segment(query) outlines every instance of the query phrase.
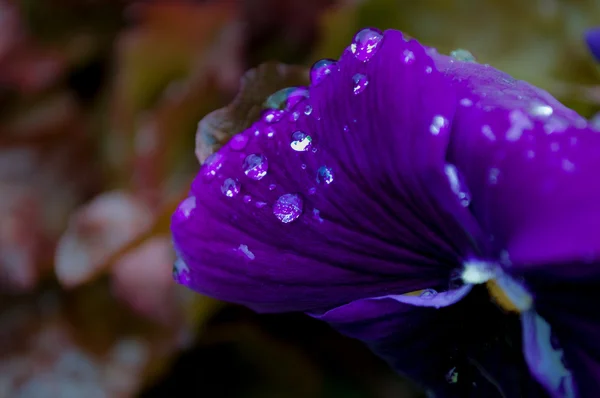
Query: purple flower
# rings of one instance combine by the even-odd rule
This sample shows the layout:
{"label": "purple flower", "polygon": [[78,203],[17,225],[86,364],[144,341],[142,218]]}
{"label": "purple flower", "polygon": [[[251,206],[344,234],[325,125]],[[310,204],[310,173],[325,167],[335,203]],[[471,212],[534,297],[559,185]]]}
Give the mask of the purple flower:
{"label": "purple flower", "polygon": [[585,39],[592,55],[600,62],[600,27],[596,27],[588,30],[585,35]]}
{"label": "purple flower", "polygon": [[445,57],[396,31],[362,30],[337,62],[319,62],[310,90],[293,90],[292,100],[277,121],[260,119],[205,162],[192,186],[191,195],[173,216],[172,231],[179,258],[176,269],[177,279],[198,292],[265,312],[302,311],[325,321],[347,335],[362,340],[400,372],[409,375],[440,397],[593,397],[600,388],[600,313],[595,307],[600,300],[600,135],[587,121],[543,91],[474,60],[464,49]]}

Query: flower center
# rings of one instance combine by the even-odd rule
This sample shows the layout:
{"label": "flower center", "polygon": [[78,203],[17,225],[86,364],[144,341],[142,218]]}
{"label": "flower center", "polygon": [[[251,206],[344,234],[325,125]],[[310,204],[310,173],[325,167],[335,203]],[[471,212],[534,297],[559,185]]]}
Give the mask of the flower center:
{"label": "flower center", "polygon": [[485,284],[491,298],[499,307],[508,312],[522,313],[532,307],[533,300],[529,292],[519,283],[501,269],[497,264],[478,260],[470,260],[465,263],[461,276],[464,283],[471,284]]}

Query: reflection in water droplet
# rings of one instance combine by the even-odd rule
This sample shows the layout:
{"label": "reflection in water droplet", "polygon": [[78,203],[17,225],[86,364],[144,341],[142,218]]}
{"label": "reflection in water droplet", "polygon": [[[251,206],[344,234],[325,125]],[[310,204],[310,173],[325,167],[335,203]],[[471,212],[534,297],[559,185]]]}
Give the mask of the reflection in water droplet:
{"label": "reflection in water droplet", "polygon": [[283,116],[285,112],[283,110],[275,109],[271,109],[269,110],[268,110],[263,113],[262,120],[267,123],[275,123],[279,121]]}
{"label": "reflection in water droplet", "polygon": [[350,49],[356,58],[360,61],[366,62],[374,56],[383,37],[381,31],[373,28],[365,28],[356,33],[351,44]]}
{"label": "reflection in water droplet", "polygon": [[410,64],[414,63],[415,59],[415,56],[413,52],[407,49],[403,51],[404,58],[403,60],[405,64]]}
{"label": "reflection in water droplet", "polygon": [[267,174],[268,168],[268,161],[265,155],[259,154],[249,154],[245,159],[242,166],[244,171],[245,175],[252,179],[256,180],[260,180]]}
{"label": "reflection in water droplet", "polygon": [[312,146],[312,137],[302,131],[295,131],[291,137],[291,141],[290,145],[293,150],[301,152],[302,151],[308,151]]}
{"label": "reflection in water droplet", "polygon": [[174,281],[182,285],[188,285],[191,281],[190,270],[189,268],[182,259],[178,257],[173,265],[172,272],[173,277]]}
{"label": "reflection in water droplet", "polygon": [[436,296],[438,294],[436,290],[432,289],[426,289],[422,291],[420,295],[421,298],[432,298]]}
{"label": "reflection in water droplet", "polygon": [[202,166],[202,170],[201,172],[205,179],[212,179],[216,174],[218,170],[222,167],[223,163],[223,155],[218,152],[215,152],[207,158]]}
{"label": "reflection in water droplet", "polygon": [[329,59],[321,59],[313,64],[310,71],[310,80],[313,85],[318,85],[325,78],[337,68],[337,64],[335,60]]}
{"label": "reflection in water droplet", "polygon": [[448,126],[448,120],[444,117],[440,115],[437,115],[433,117],[432,125],[431,123],[430,128],[430,132],[434,135],[438,135],[443,128]]}
{"label": "reflection in water droplet", "polygon": [[227,178],[223,183],[221,187],[221,191],[225,196],[229,197],[233,197],[240,193],[241,185],[236,179],[231,178]]}
{"label": "reflection in water droplet", "polygon": [[249,140],[248,136],[245,134],[241,133],[232,137],[229,143],[230,146],[232,150],[239,151],[243,150],[246,147]]}
{"label": "reflection in water droplet", "polygon": [[470,51],[463,49],[456,49],[450,53],[450,56],[455,59],[460,61],[469,62],[476,62],[475,58]]}
{"label": "reflection in water droplet", "polygon": [[364,91],[368,84],[369,83],[367,77],[363,74],[358,73],[353,76],[353,81],[354,85],[353,87],[353,91],[355,95],[360,93]]}
{"label": "reflection in water droplet", "polygon": [[451,189],[456,195],[460,202],[463,207],[469,207],[471,200],[471,195],[466,185],[466,181],[458,169],[454,165],[450,164],[446,164],[444,171],[449,181]]}
{"label": "reflection in water droplet", "polygon": [[289,223],[299,218],[302,213],[303,202],[299,195],[295,194],[284,194],[278,198],[273,207],[273,213],[277,218],[277,219],[283,223]]}
{"label": "reflection in water droplet", "polygon": [[322,166],[318,169],[316,179],[317,183],[322,184],[330,184],[333,180],[333,173],[331,168],[324,166]]}

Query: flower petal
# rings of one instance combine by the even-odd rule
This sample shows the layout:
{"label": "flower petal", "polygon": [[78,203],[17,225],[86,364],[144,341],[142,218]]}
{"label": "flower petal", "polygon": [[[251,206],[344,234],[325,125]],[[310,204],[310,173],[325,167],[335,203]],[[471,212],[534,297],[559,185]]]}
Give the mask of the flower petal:
{"label": "flower petal", "polygon": [[[448,157],[463,174],[472,195],[472,209],[483,230],[489,233],[497,255],[505,249],[514,266],[571,260],[600,256],[600,234],[595,232],[600,224],[600,184],[596,183],[600,166],[600,135],[589,127],[586,120],[562,105],[547,93],[485,65],[458,61],[436,55],[436,62],[451,77],[461,99],[453,125],[452,136]],[[573,268],[573,273],[581,271]]]}
{"label": "flower petal", "polygon": [[361,299],[313,317],[326,321],[345,335],[362,340],[376,353],[389,362],[392,367],[421,383],[438,397],[546,397],[541,388],[529,375],[521,353],[519,323],[516,316],[504,314],[486,300],[486,292],[478,287],[472,294],[454,305],[440,309],[413,306],[390,297],[377,299]]}
{"label": "flower petal", "polygon": [[217,298],[244,304],[261,311],[307,311],[329,308],[357,299],[382,294],[400,294],[426,288],[447,289],[451,272],[476,251],[481,238],[475,222],[455,188],[449,183],[445,157],[456,102],[454,93],[422,46],[414,40],[407,41],[398,31],[387,31],[372,53],[357,58],[348,49],[334,68],[309,89],[310,99],[302,100],[284,114],[271,115],[234,138],[203,166],[193,185],[190,197],[173,217],[172,226],[174,242],[189,274],[189,287]]}
{"label": "flower petal", "polygon": [[592,55],[600,62],[600,27],[595,27],[587,31],[585,35],[585,39]]}

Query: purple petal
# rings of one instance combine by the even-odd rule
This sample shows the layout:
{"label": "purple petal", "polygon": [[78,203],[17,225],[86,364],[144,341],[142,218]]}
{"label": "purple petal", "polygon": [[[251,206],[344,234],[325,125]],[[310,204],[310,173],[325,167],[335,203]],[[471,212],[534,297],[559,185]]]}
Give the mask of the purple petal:
{"label": "purple petal", "polygon": [[[462,173],[470,190],[472,210],[498,253],[505,249],[514,266],[582,259],[600,255],[600,186],[597,182],[600,168],[600,135],[591,128],[584,119],[562,105],[547,93],[485,65],[455,61],[443,56],[436,56],[436,62],[452,80],[460,99],[453,126],[448,158]],[[572,268],[574,274],[582,270]]]}
{"label": "purple petal", "polygon": [[326,321],[345,335],[364,341],[373,351],[389,362],[394,369],[412,378],[439,397],[484,397],[488,398],[513,397],[547,397],[540,386],[530,377],[521,353],[519,321],[516,316],[502,313],[488,301],[484,289],[478,289],[455,305],[440,309],[422,307],[418,308],[391,297],[359,300],[314,317]]}
{"label": "purple petal", "polygon": [[[242,134],[249,139],[242,151],[228,144],[203,167],[192,188],[196,206],[192,211],[179,211],[173,216],[172,228],[175,245],[190,271],[190,287],[200,292],[225,300],[244,304],[261,311],[313,310],[333,307],[356,299],[385,294],[399,294],[427,288],[447,288],[451,272],[476,251],[481,238],[474,219],[466,208],[463,193],[448,181],[445,158],[456,102],[454,92],[420,44],[413,40],[406,41],[400,32],[388,31],[366,60],[359,59],[348,50],[342,56],[335,69],[310,89],[310,99],[301,101],[277,123],[258,122]],[[268,172],[259,181],[244,175],[243,162],[249,154],[259,154],[268,159]],[[356,93],[353,76],[364,75],[363,88]]]}
{"label": "purple petal", "polygon": [[591,29],[586,32],[585,36],[585,40],[593,56],[600,62],[600,27],[596,27]]}

